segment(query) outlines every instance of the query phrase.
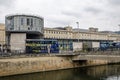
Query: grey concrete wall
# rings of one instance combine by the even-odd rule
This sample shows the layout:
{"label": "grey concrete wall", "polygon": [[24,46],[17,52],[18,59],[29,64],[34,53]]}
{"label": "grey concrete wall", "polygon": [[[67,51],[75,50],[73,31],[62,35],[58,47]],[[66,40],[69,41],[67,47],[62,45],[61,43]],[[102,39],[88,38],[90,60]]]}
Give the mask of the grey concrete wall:
{"label": "grey concrete wall", "polygon": [[0,76],[14,75],[17,74],[31,73],[36,72],[47,71],[54,70],[65,69],[79,67],[86,66],[97,65],[106,64],[106,61],[99,60],[95,61],[85,61],[85,62],[81,64],[80,62],[74,62],[73,63],[72,58],[68,57],[32,57],[30,58],[24,58],[8,59],[0,59]]}
{"label": "grey concrete wall", "polygon": [[25,43],[26,37],[26,33],[11,33],[10,41],[11,51],[18,50],[22,51],[23,53],[25,50]]}

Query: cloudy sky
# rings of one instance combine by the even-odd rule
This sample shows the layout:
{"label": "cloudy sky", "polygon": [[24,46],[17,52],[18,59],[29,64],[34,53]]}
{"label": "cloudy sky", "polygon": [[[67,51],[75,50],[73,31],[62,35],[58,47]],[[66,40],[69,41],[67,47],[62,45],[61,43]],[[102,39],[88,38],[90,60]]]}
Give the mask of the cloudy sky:
{"label": "cloudy sky", "polygon": [[45,27],[63,27],[69,25],[73,27],[73,28],[77,28],[76,22],[80,22],[79,23],[80,28],[85,29],[89,28],[90,27],[95,27],[100,29],[98,30],[107,30],[118,31],[119,29],[118,23],[119,25],[120,23],[120,0],[0,0],[0,23],[4,23],[5,21],[5,15],[18,13],[23,14],[21,13],[29,14],[33,14],[38,15],[44,17],[45,25]]}

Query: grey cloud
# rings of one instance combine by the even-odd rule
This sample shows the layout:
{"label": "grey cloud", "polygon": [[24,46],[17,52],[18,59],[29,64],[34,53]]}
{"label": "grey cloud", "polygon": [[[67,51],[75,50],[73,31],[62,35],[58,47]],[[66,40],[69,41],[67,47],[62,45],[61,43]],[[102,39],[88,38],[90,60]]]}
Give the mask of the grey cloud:
{"label": "grey cloud", "polygon": [[0,6],[9,7],[12,5],[13,5],[14,1],[17,1],[15,0],[0,0]]}
{"label": "grey cloud", "polygon": [[68,11],[62,11],[63,16],[64,15],[71,16],[77,18],[78,18],[82,17],[81,13],[77,12],[70,11],[72,12]]}
{"label": "grey cloud", "polygon": [[55,18],[47,18],[47,22],[48,21],[54,24],[63,25],[69,25],[72,21],[72,20],[65,17],[64,17],[60,19],[61,18],[57,18],[53,17]]}
{"label": "grey cloud", "polygon": [[66,24],[67,25],[71,23],[71,21],[67,21],[61,20],[54,19],[50,20],[51,22],[56,23],[61,25],[65,25]]}
{"label": "grey cloud", "polygon": [[109,3],[113,5],[120,5],[120,0],[108,0]]}
{"label": "grey cloud", "polygon": [[[44,19],[46,24],[47,24],[46,26],[54,26],[69,25],[69,23],[72,27],[74,25],[76,26],[75,22],[78,21],[80,21],[81,24],[79,25],[85,26],[88,27],[86,26],[96,25],[96,27],[102,24],[102,26],[110,26],[111,30],[113,26],[119,23],[120,20],[119,16],[120,13],[119,8],[120,0],[86,0],[80,1],[82,0],[68,0],[70,1],[64,0],[30,0],[0,0],[0,14],[1,12],[0,19],[1,17],[0,22],[5,22],[1,19],[4,19],[4,16],[9,13],[13,13],[13,12],[17,13],[21,12],[26,13],[38,14],[43,16],[44,18],[46,15],[47,19]],[[104,27],[100,27],[104,29],[106,28]],[[108,23],[108,21],[110,22],[112,23]],[[118,5],[117,7],[115,6]],[[84,28],[86,27],[82,27]]]}
{"label": "grey cloud", "polygon": [[98,14],[102,12],[102,10],[99,10],[101,9],[90,7],[89,7],[85,8],[86,13],[87,12],[90,12],[94,14]]}

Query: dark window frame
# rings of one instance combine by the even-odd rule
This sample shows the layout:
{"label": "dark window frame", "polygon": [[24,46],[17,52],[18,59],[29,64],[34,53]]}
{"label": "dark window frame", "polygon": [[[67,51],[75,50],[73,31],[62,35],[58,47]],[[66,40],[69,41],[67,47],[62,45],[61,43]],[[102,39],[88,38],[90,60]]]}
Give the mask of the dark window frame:
{"label": "dark window frame", "polygon": [[27,26],[30,25],[30,20],[31,19],[27,18]]}

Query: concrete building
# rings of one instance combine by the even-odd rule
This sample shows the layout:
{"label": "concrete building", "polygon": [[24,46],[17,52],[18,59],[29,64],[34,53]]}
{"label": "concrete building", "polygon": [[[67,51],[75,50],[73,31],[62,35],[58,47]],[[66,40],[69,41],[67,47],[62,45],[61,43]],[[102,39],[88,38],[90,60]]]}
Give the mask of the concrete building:
{"label": "concrete building", "polygon": [[107,33],[99,32],[97,28],[89,28],[88,30],[80,29],[72,29],[72,27],[67,27],[63,28],[44,28],[44,37],[47,38],[53,39],[51,38],[58,39],[70,39],[82,41],[80,40],[87,40],[85,41],[89,40],[90,42],[90,40],[95,41],[117,41],[120,36],[119,34],[111,33]]}
{"label": "concrete building", "polygon": [[5,43],[5,25],[1,23],[0,24],[0,45],[4,45]]}
{"label": "concrete building", "polygon": [[[82,49],[88,44],[90,44],[86,46],[92,47],[90,46],[97,47],[99,46],[99,42],[109,41],[110,42],[116,41],[114,42],[120,42],[120,35],[115,33],[107,33],[98,31],[98,28],[96,28],[90,27],[90,28],[86,30],[87,29],[74,29],[70,26],[64,27],[65,28],[60,27],[54,28],[44,28],[44,19],[41,17],[33,15],[17,14],[13,15],[10,15],[6,16],[5,20],[6,32],[6,43],[9,47],[10,46],[11,51],[16,51],[21,50],[19,51],[25,52],[26,46],[26,40],[29,39],[39,39],[43,38],[47,40],[55,39],[58,40],[60,50],[78,50]],[[5,40],[5,37],[4,38]]]}
{"label": "concrete building", "polygon": [[16,14],[14,15],[10,15],[6,16],[5,20],[6,32],[6,37],[7,45],[9,45],[11,49],[11,51],[14,51],[19,50],[23,52],[25,52],[25,47],[26,39],[38,39],[43,38],[43,34],[44,30],[43,31],[44,23],[44,19],[41,17],[34,15],[17,14]]}
{"label": "concrete building", "polygon": [[73,42],[73,50],[74,48],[79,50],[83,48],[84,47],[84,43],[85,44],[93,45],[93,47],[97,47],[99,46],[99,42],[109,41],[111,42],[115,41],[114,42],[118,41],[116,42],[120,42],[120,36],[119,34],[111,33],[106,33],[100,32],[99,33],[98,28],[94,28],[92,27],[87,30],[83,29],[72,29],[72,27],[69,26],[62,28],[61,27],[55,28],[44,28],[44,38],[47,39],[57,39],[63,48],[65,48],[65,47],[70,45],[70,42]]}

